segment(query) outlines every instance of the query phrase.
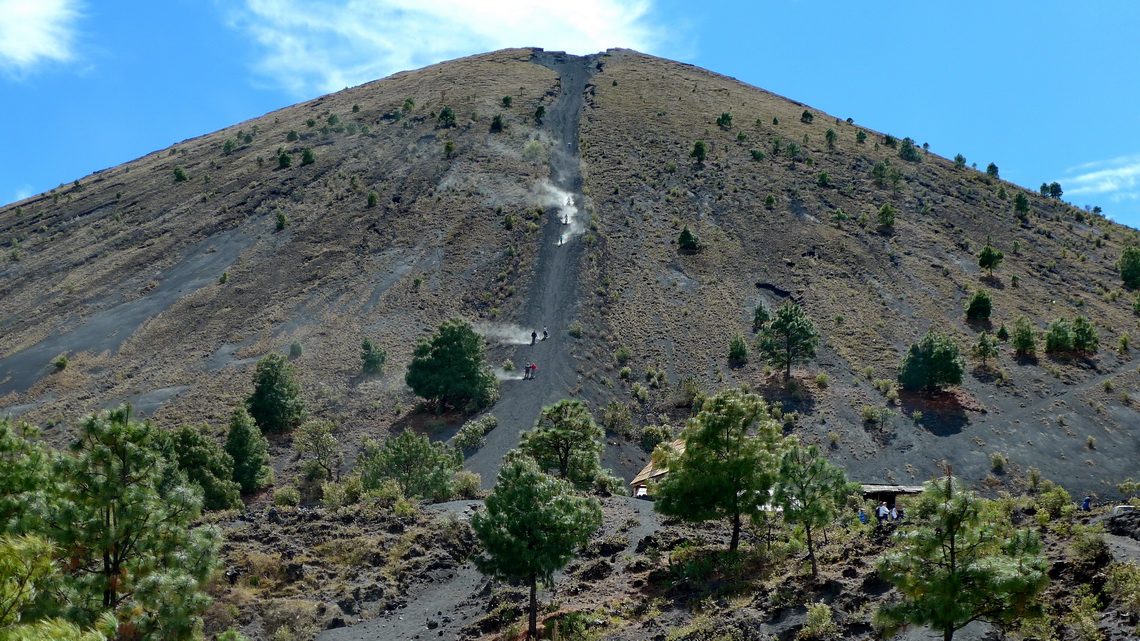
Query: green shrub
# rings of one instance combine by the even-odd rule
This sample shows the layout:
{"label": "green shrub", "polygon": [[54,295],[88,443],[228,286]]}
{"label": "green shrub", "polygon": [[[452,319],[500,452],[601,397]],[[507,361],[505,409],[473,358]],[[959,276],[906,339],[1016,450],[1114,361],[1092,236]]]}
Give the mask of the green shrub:
{"label": "green shrub", "polygon": [[661,443],[669,442],[673,440],[673,431],[670,425],[665,424],[663,425],[648,425],[643,428],[641,438],[641,446],[648,452],[652,452],[657,445]]}
{"label": "green shrub", "polygon": [[370,190],[367,196],[367,206],[370,208],[377,206],[379,199],[379,194],[374,190]]}
{"label": "green shrub", "polygon": [[592,489],[594,493],[602,496],[617,495],[623,495],[625,491],[625,483],[623,479],[615,475],[612,471],[608,470],[602,470],[595,475],[592,484]]}
{"label": "green shrub", "polygon": [[292,166],[293,160],[293,156],[287,152],[283,151],[278,155],[279,168],[288,168]]}
{"label": "green shrub", "polygon": [[475,420],[466,422],[452,439],[452,445],[462,452],[469,452],[481,448],[485,443],[485,435],[497,426],[498,421],[493,415],[487,414]]}
{"label": "green shrub", "polygon": [[961,154],[957,154],[954,158],[954,165],[956,169],[963,169],[966,164],[966,158]]}
{"label": "green shrub", "polygon": [[727,129],[731,128],[732,124],[732,115],[728,112],[724,112],[716,119],[716,124],[721,127]]}
{"label": "green shrub", "polygon": [[811,112],[805,109],[802,113],[800,118],[801,122],[809,124],[813,122],[815,116]]}
{"label": "green shrub", "polygon": [[648,401],[648,388],[644,386],[639,382],[634,382],[631,388],[631,395],[636,399],[644,403]]}
{"label": "green shrub", "polygon": [[816,376],[815,381],[819,388],[824,389],[829,386],[829,376],[825,373],[821,373]]}
{"label": "green shrub", "polygon": [[632,422],[629,406],[614,400],[609,403],[603,410],[601,422],[602,426],[607,432],[621,435],[627,437],[631,436],[632,430]]}
{"label": "green shrub", "polygon": [[511,108],[513,103],[513,98],[509,95],[503,97],[501,103],[504,108]]}
{"label": "green shrub", "polygon": [[181,182],[189,180],[189,177],[186,171],[180,166],[175,166],[173,172],[175,182]]}
{"label": "green shrub", "polygon": [[305,148],[302,152],[302,165],[306,165],[313,164],[316,159],[316,155],[314,151],[310,148]]}
{"label": "green shrub", "polygon": [[751,156],[754,161],[762,161],[765,157],[764,152],[759,149],[750,149]]}
{"label": "green shrub", "polygon": [[285,485],[275,490],[273,496],[273,504],[279,506],[290,506],[297,507],[300,503],[300,493],[298,489],[291,485]]}
{"label": "green shrub", "polygon": [[616,350],[614,354],[615,359],[619,365],[624,365],[632,358],[633,354],[632,349],[628,346],[623,345]]}
{"label": "green shrub", "polygon": [[1130,560],[1125,562],[1118,562],[1110,565],[1107,572],[1108,576],[1106,587],[1107,591],[1112,595],[1113,600],[1133,616],[1140,615],[1140,566],[1136,561]]}
{"label": "green shrub", "polygon": [[996,472],[1003,472],[1008,461],[1006,457],[999,452],[993,452],[990,456],[990,462],[992,470]]}
{"label": "green shrub", "polygon": [[286,138],[287,141],[292,142],[299,140],[300,136],[296,130],[290,130],[287,135]]}
{"label": "green shrub", "polygon": [[454,497],[457,499],[463,499],[472,500],[480,498],[481,492],[481,476],[477,473],[466,470],[461,470],[455,473],[454,484]]}
{"label": "green shrub", "polygon": [[630,380],[632,373],[630,366],[623,366],[619,372],[619,378],[625,380]]}
{"label": "green shrub", "polygon": [[495,133],[503,131],[505,125],[501,114],[498,114],[493,117],[489,128],[490,132]]}
{"label": "green shrub", "polygon": [[805,639],[824,639],[833,638],[836,634],[836,627],[833,619],[831,606],[821,602],[808,606],[808,610],[805,624],[797,637]]}
{"label": "green shrub", "polygon": [[296,359],[303,355],[303,345],[299,342],[295,341],[291,343],[289,355],[290,359]]}
{"label": "green shrub", "polygon": [[61,355],[59,358],[54,361],[54,365],[57,370],[61,371],[67,368],[69,363],[68,359],[65,355]]}
{"label": "green shrub", "polygon": [[866,131],[859,129],[856,134],[856,142],[859,144],[865,144],[866,138],[867,140],[867,136]]}

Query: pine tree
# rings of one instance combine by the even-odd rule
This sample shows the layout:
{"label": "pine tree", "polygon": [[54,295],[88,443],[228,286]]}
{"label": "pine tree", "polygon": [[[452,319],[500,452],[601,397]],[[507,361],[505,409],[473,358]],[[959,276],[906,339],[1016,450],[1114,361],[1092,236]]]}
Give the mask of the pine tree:
{"label": "pine tree", "polygon": [[786,301],[773,315],[772,319],[760,332],[760,350],[766,359],[785,370],[785,381],[790,379],[791,368],[794,363],[810,361],[815,356],[818,346],[819,338],[813,323],[810,318],[800,307],[790,301]]}
{"label": "pine tree", "polygon": [[42,490],[52,485],[48,472],[52,457],[48,449],[39,438],[39,429],[27,423],[15,423],[3,416],[0,420],[0,533],[13,533],[17,534],[35,531],[40,520],[36,509],[43,500]]}
{"label": "pine tree", "polygon": [[554,404],[543,408],[533,430],[521,433],[520,451],[534,459],[542,470],[555,470],[557,477],[567,480],[580,489],[590,485],[600,470],[600,455],[603,450],[604,433],[594,420],[583,401],[563,399]]}
{"label": "pine tree", "polygon": [[905,390],[917,390],[924,389],[931,394],[945,386],[961,384],[963,378],[964,364],[957,344],[949,337],[930,329],[918,343],[912,345],[899,368],[898,381]]}
{"label": "pine tree", "polygon": [[1119,271],[1122,279],[1126,286],[1133,289],[1140,288],[1140,247],[1132,246],[1127,246],[1122,251],[1118,264]]}
{"label": "pine tree", "polygon": [[362,342],[361,352],[362,370],[364,374],[371,375],[379,374],[382,370],[387,358],[386,350],[381,349],[372,342],[370,338],[365,337]]}
{"label": "pine tree", "polygon": [[272,482],[273,473],[269,464],[268,443],[253,419],[244,408],[236,408],[232,414],[224,450],[233,458],[233,479],[239,486],[242,494],[249,494],[258,491]]}
{"label": "pine tree", "polygon": [[985,269],[989,272],[989,276],[992,277],[994,269],[998,268],[1004,258],[1004,253],[994,249],[988,242],[978,255],[978,263],[980,268]]}
{"label": "pine tree", "polygon": [[1098,333],[1094,324],[1090,322],[1088,318],[1083,316],[1079,316],[1074,319],[1072,326],[1072,338],[1073,350],[1082,354],[1094,354],[1098,351],[1099,343]]}
{"label": "pine tree", "polygon": [[702,140],[697,140],[694,144],[693,148],[690,153],[690,157],[694,159],[697,164],[702,164],[707,157],[708,151],[707,144]]}
{"label": "pine tree", "polygon": [[575,493],[568,483],[543,473],[529,456],[509,456],[499,474],[494,489],[484,502],[484,509],[477,511],[470,522],[485,551],[474,559],[481,572],[505,579],[525,581],[530,589],[528,637],[537,639],[537,584],[540,580],[549,583],[553,577],[573,556],[575,548],[580,547],[601,524],[602,512],[596,499],[588,499]]}
{"label": "pine tree", "polygon": [[435,334],[428,340],[421,341],[415,348],[412,362],[408,366],[405,381],[416,395],[444,406],[451,406],[473,411],[491,404],[498,398],[498,382],[485,360],[485,339],[474,331],[469,322],[453,319],[443,323]]}
{"label": "pine tree", "polygon": [[199,615],[211,601],[198,587],[213,573],[221,536],[217,528],[208,525],[190,529],[201,510],[201,493],[179,482],[160,490],[169,465],[154,448],[155,425],[133,420],[129,405],[84,419],[70,455],[58,457],[52,471],[59,486],[52,509],[55,518],[50,522],[49,535],[69,559],[68,579],[73,621],[88,626],[102,613],[110,610],[139,628],[144,638],[187,639],[201,622]]}
{"label": "pine tree", "polygon": [[747,344],[742,334],[738,333],[730,340],[728,355],[728,359],[731,365],[740,366],[748,363],[748,353]]}
{"label": "pine tree", "polygon": [[986,321],[990,318],[992,311],[992,298],[988,291],[980,289],[975,291],[967,301],[965,309],[967,318],[972,321]]}
{"label": "pine tree", "polygon": [[169,433],[158,431],[155,436],[159,451],[180,470],[184,473],[189,481],[199,487],[203,494],[203,507],[207,510],[223,510],[241,507],[240,486],[233,480],[234,464],[232,456],[225,452],[217,442],[206,433],[207,426],[196,427],[185,425]]}
{"label": "pine tree", "polygon": [[699,247],[699,240],[697,236],[693,234],[687,226],[685,226],[680,233],[677,242],[680,249],[691,252],[696,251]]}
{"label": "pine tree", "polygon": [[1054,320],[1048,327],[1045,338],[1046,344],[1045,349],[1046,353],[1054,354],[1068,352],[1073,349],[1073,342],[1072,329],[1071,325],[1067,319],[1062,317]]}
{"label": "pine tree", "polygon": [[1040,542],[1030,530],[1013,531],[994,516],[999,512],[986,510],[984,501],[962,488],[957,479],[945,478],[928,482],[913,511],[917,525],[895,534],[896,548],[878,558],[878,572],[897,587],[907,600],[879,607],[876,618],[889,636],[903,625],[928,625],[942,632],[944,641],[952,641],[956,631],[975,620],[1005,623],[1042,613],[1035,599],[1048,585],[1047,561],[1039,556]]}
{"label": "pine tree", "polygon": [[896,211],[890,203],[885,203],[878,212],[877,217],[879,225],[885,228],[889,228],[894,226],[896,218]]}
{"label": "pine tree", "polygon": [[1036,333],[1030,322],[1025,316],[1020,316],[1015,323],[1012,341],[1012,345],[1017,355],[1023,357],[1028,357],[1034,355],[1036,351]]}
{"label": "pine tree", "polygon": [[284,432],[300,424],[306,418],[305,401],[300,395],[300,387],[295,378],[295,368],[284,356],[277,354],[269,354],[258,361],[253,379],[255,388],[246,401],[246,407],[249,413],[263,432]]}
{"label": "pine tree", "polygon": [[848,484],[845,473],[825,460],[820,454],[819,447],[814,444],[806,448],[794,444],[781,458],[779,478],[774,495],[775,503],[783,509],[783,517],[790,525],[800,525],[804,526],[813,580],[818,574],[817,561],[814,551],[813,529],[823,528],[832,522],[836,514],[851,493],[859,494],[859,487]]}
{"label": "pine tree", "polygon": [[983,368],[986,368],[988,359],[997,357],[999,354],[999,349],[997,340],[989,336],[987,332],[983,331],[979,336],[977,341],[972,348],[974,355],[981,359]]}
{"label": "pine tree", "polygon": [[738,390],[726,390],[704,401],[699,414],[689,420],[681,435],[685,445],[683,453],[666,456],[669,472],[656,488],[654,508],[663,514],[695,522],[727,517],[732,522],[732,535],[729,550],[735,552],[738,546],[742,519],[757,514],[770,500],[769,491],[776,482],[778,463],[784,443],[782,426],[770,416],[767,405],[761,397]]}
{"label": "pine tree", "polygon": [[456,124],[456,116],[453,109],[449,106],[445,106],[441,110],[438,116],[437,122],[439,127],[446,128],[454,127]]}
{"label": "pine tree", "polygon": [[55,562],[56,549],[42,537],[31,535],[0,535],[0,639],[7,641],[105,641],[116,636],[119,624],[111,612],[107,612],[98,617],[93,628],[86,629],[60,618],[34,619],[35,601],[51,590],[60,579]]}

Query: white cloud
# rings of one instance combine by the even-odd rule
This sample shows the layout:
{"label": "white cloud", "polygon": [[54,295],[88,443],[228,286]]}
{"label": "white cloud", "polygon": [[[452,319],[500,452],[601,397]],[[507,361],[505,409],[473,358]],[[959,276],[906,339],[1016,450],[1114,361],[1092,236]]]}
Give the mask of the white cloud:
{"label": "white cloud", "polygon": [[1126,199],[1134,199],[1140,196],[1140,154],[1087,163],[1070,169],[1069,172],[1073,172],[1091,169],[1095,170],[1076,174],[1065,178],[1065,196],[1088,195],[1107,195],[1115,202]]}
{"label": "white cloud", "polygon": [[300,96],[329,92],[452,58],[511,47],[535,46],[579,54],[591,53],[618,46],[647,51],[664,40],[664,34],[651,23],[652,0],[577,0],[567,3],[524,0],[266,0],[245,0],[244,6],[230,14],[230,24],[249,33],[265,52],[254,67],[275,83]]}
{"label": "white cloud", "polygon": [[67,62],[74,58],[72,43],[75,36],[74,23],[79,17],[78,0],[0,0],[0,70],[27,71],[39,64],[50,61]]}

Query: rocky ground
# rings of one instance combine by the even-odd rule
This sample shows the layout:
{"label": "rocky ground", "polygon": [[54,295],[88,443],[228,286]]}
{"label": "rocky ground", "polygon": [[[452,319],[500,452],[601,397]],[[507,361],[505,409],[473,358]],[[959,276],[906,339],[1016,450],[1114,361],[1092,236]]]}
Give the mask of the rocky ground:
{"label": "rocky ground", "polygon": [[[771,530],[752,526],[745,535],[742,555],[731,560],[724,554],[730,533],[722,522],[693,525],[664,521],[652,509],[652,502],[624,497],[603,497],[604,522],[581,552],[540,595],[545,629],[575,623],[591,635],[565,638],[628,641],[691,639],[879,639],[872,615],[876,606],[901,597],[874,569],[876,558],[890,546],[894,527],[861,526],[853,518],[829,528],[819,549],[820,575],[811,579],[804,549],[777,522]],[[351,512],[285,509],[226,522],[225,572],[215,583],[209,631],[235,626],[252,639],[319,639],[323,641],[444,638],[488,641],[512,637],[525,622],[526,590],[483,577],[469,560],[476,547],[468,522],[480,501],[460,501],[412,508],[375,507]],[[1114,596],[1110,578],[1118,564],[1140,562],[1140,519],[1135,514],[1106,518],[1104,510],[1079,517],[1055,519],[1042,530],[1052,581],[1043,598],[1047,617],[1033,626],[1003,631],[983,622],[969,625],[955,639],[1077,639],[1081,630],[1097,629],[1105,641],[1135,639],[1140,623],[1140,609]],[[809,627],[809,606],[827,604],[833,626],[830,633]],[[1086,588],[1100,600],[1082,629],[1074,615]],[[1085,545],[1084,525],[1103,524],[1105,545]],[[935,638],[929,629],[908,629],[891,638],[901,641]],[[1031,512],[1017,511],[1013,518],[1025,525],[1034,523]]]}

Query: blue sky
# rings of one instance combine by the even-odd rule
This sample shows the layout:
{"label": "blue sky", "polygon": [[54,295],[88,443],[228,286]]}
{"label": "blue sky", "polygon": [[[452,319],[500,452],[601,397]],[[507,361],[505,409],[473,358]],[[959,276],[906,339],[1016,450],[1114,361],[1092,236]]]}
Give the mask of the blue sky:
{"label": "blue sky", "polygon": [[1113,219],[1140,228],[1140,44],[1136,39],[1140,1],[1108,0],[1085,3],[1033,0],[935,2],[763,0],[728,2],[680,0],[576,0],[566,3],[519,0],[0,0],[0,118],[10,143],[0,158],[0,204],[14,201],[166,147],[309,98],[438,61],[511,46],[537,46],[583,54],[619,45],[708,68],[880,131],[929,143],[932,151],[950,157],[959,152],[981,167],[995,161],[1003,178],[1034,189],[1043,182],[1059,181],[1073,205],[1099,205]]}

